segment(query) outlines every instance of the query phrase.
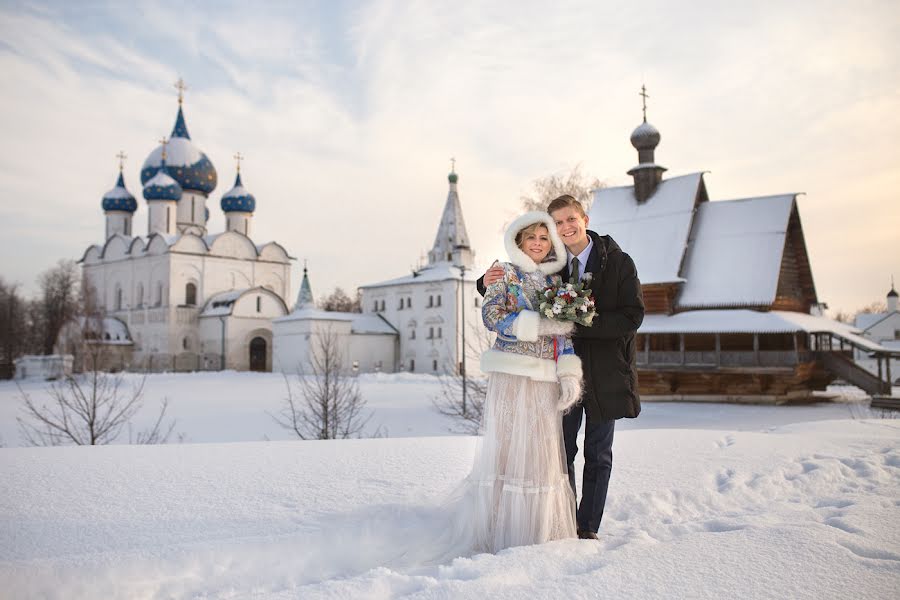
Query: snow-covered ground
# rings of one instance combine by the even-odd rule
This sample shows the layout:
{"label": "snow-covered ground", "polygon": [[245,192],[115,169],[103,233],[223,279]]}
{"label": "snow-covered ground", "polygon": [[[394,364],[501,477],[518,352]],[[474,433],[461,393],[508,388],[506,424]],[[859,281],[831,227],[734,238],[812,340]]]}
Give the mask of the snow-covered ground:
{"label": "snow-covered ground", "polygon": [[[281,394],[277,376],[248,374],[154,375],[148,382],[148,407],[167,395],[179,429],[193,443],[170,445],[0,449],[0,597],[21,598],[611,598],[895,598],[900,582],[900,420],[876,419],[855,402],[789,407],[647,403],[639,420],[619,421],[610,494],[599,542],[572,540],[434,562],[452,512],[441,502],[469,470],[475,439],[446,433],[452,423],[434,413],[429,397],[439,389],[431,378],[406,375],[364,378],[362,384],[374,421],[394,437],[338,441],[291,441],[265,413],[277,410]],[[0,383],[0,424],[7,446],[16,445],[16,387]]]}
{"label": "snow-covered ground", "polygon": [[[138,430],[152,426],[163,398],[170,400],[167,415],[176,421],[175,434],[188,443],[292,440],[295,435],[279,426],[270,415],[279,413],[286,395],[286,382],[281,374],[230,371],[222,373],[156,374],[146,377],[144,408],[134,420],[134,429]],[[719,404],[645,403],[640,419],[619,421],[619,430],[680,427],[740,430],[757,430],[781,424],[830,419],[864,418],[870,415],[865,402],[866,395],[857,388],[844,386],[829,389],[839,400],[807,406],[758,406]],[[459,431],[453,421],[439,414],[434,408],[432,399],[440,394],[440,384],[434,376],[409,374],[360,375],[360,389],[371,417],[364,432],[366,436],[415,437],[453,434]],[[39,403],[48,400],[45,381],[27,380],[21,383],[21,392],[13,381],[0,381],[0,444],[9,447],[25,445],[20,436],[16,418],[21,415],[23,391]],[[140,375],[125,375],[125,388],[140,381]],[[126,432],[119,443],[129,443]]]}

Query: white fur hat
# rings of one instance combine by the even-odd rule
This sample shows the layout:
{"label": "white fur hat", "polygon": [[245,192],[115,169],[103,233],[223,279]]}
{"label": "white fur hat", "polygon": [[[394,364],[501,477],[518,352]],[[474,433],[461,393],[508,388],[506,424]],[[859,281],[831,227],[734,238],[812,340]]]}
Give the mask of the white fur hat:
{"label": "white fur hat", "polygon": [[[563,268],[567,262],[566,248],[558,234],[554,220],[548,213],[540,211],[533,211],[524,214],[514,220],[507,230],[505,236],[505,246],[511,262],[524,270],[529,272],[539,270],[547,274],[554,274]],[[546,225],[549,233],[553,248],[543,263],[537,264],[517,246],[515,239],[517,234],[525,228],[539,222]]]}

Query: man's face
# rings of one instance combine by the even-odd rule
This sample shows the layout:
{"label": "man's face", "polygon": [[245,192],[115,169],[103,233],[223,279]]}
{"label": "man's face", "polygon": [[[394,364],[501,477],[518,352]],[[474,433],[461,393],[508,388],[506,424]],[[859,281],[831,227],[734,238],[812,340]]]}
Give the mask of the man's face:
{"label": "man's face", "polygon": [[586,229],[589,221],[587,216],[583,216],[578,210],[573,207],[563,207],[552,212],[551,216],[554,220],[556,224],[558,233],[564,243],[567,247],[578,246],[587,243],[587,236]]}

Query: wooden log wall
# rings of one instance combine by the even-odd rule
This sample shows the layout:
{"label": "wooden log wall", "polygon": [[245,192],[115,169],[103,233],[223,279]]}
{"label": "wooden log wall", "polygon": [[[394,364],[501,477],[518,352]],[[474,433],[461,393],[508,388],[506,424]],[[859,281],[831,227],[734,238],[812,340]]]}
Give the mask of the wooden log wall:
{"label": "wooden log wall", "polygon": [[808,312],[810,306],[816,303],[817,299],[803,233],[798,211],[795,203],[790,216],[780,270],[775,300],[772,305],[772,310],[785,310],[801,312]]}
{"label": "wooden log wall", "polygon": [[757,395],[778,396],[824,390],[834,377],[817,361],[799,364],[794,369],[744,369],[733,369],[717,371],[685,370],[638,370],[638,387],[641,395],[709,395],[752,396]]}
{"label": "wooden log wall", "polygon": [[642,285],[642,290],[645,307],[645,312],[649,314],[673,314],[675,299],[681,284],[677,283],[667,283],[665,284],[654,284]]}

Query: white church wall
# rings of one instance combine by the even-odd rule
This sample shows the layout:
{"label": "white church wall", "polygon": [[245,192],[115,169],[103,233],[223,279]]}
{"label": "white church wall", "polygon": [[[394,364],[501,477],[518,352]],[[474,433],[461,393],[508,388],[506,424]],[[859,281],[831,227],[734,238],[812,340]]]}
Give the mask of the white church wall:
{"label": "white church wall", "polygon": [[286,315],[285,307],[279,299],[274,297],[272,292],[258,291],[242,295],[235,303],[231,314],[236,317],[259,318],[263,318],[272,319]]}
{"label": "white church wall", "polygon": [[342,355],[349,369],[352,365],[353,357],[351,349],[351,339],[356,336],[351,336],[351,324],[349,320],[334,321],[321,319],[286,319],[273,321],[274,352],[275,358],[272,369],[286,373],[310,373],[310,359],[317,350],[316,335],[335,335]]}
{"label": "white church wall", "polygon": [[356,366],[359,373],[387,372],[394,372],[398,346],[398,340],[396,336],[391,334],[351,334],[349,340],[349,347],[350,367]]}
{"label": "white church wall", "polygon": [[[475,282],[465,281],[465,294],[460,293],[460,280],[449,279],[441,281],[413,281],[399,285],[362,288],[362,308],[365,313],[379,313],[399,331],[399,370],[442,374],[456,371],[460,358],[459,354],[462,347],[462,332],[458,325],[460,317],[460,302],[465,299],[466,336],[481,327],[481,308],[475,304],[474,296],[477,292]],[[478,365],[470,353],[467,359],[467,369],[470,374],[476,374]],[[385,309],[380,310],[383,301]]]}
{"label": "white church wall", "polygon": [[312,330],[312,320],[274,320],[273,325],[273,349],[274,355],[273,370],[285,373],[296,373],[305,370],[305,365],[308,355]]}
{"label": "white church wall", "polygon": [[148,203],[148,234],[156,233],[165,234],[174,234],[177,230],[177,209],[176,202],[170,201],[155,200]]}
{"label": "white church wall", "polygon": [[227,231],[217,236],[210,248],[210,253],[213,254],[230,258],[238,258],[256,261],[257,257],[257,252],[255,247],[248,237],[229,231]]}
{"label": "white church wall", "polygon": [[103,257],[104,261],[111,261],[120,260],[127,257],[130,243],[126,238],[120,235],[116,235],[108,239],[103,250]]}
{"label": "white church wall", "polygon": [[207,198],[202,194],[191,191],[184,191],[177,205],[177,221],[179,228],[184,228],[190,226],[197,226],[205,228],[205,214]]}

